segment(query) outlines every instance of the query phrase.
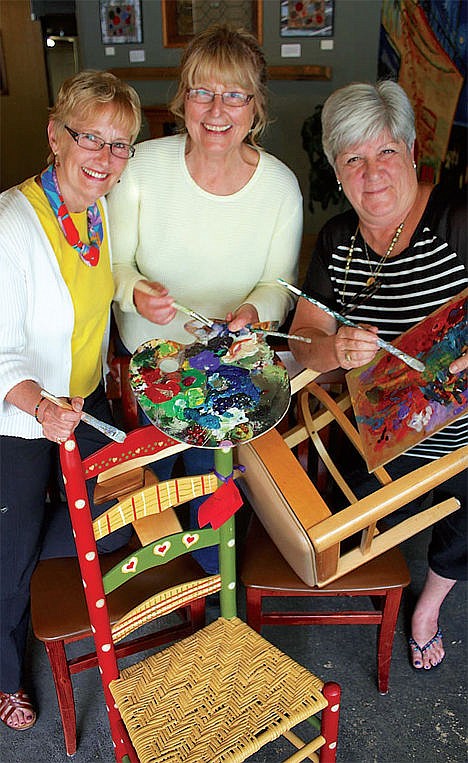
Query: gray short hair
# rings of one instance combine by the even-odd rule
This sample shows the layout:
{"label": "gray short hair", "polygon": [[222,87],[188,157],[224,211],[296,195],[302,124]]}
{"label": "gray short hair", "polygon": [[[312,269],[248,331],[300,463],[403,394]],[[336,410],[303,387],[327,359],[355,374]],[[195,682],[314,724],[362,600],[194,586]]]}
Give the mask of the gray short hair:
{"label": "gray short hair", "polygon": [[395,141],[402,140],[411,151],[415,138],[414,112],[407,95],[400,85],[390,80],[384,80],[374,85],[369,83],[353,83],[337,90],[328,97],[322,109],[322,146],[329,162],[334,168],[337,155],[347,148],[374,138],[387,130]]}

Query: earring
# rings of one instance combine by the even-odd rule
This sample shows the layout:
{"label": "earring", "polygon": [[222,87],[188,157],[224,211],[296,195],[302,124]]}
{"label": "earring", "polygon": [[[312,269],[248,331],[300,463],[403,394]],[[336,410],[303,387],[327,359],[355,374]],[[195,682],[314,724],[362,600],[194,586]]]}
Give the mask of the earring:
{"label": "earring", "polygon": [[341,183],[339,179],[337,179],[338,188],[338,192],[341,192],[342,191],[342,187]]}
{"label": "earring", "polygon": [[413,161],[413,169],[417,170],[415,169],[417,169],[417,165],[415,161]]}
{"label": "earring", "polygon": [[60,161],[58,155],[59,154],[54,154],[54,165],[56,168],[60,166]]}

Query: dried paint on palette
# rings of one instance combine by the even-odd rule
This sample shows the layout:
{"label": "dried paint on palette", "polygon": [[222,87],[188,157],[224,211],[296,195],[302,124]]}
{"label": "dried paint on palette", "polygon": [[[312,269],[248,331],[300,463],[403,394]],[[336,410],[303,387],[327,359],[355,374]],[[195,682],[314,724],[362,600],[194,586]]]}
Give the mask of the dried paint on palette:
{"label": "dried paint on palette", "polygon": [[468,411],[468,371],[452,375],[448,370],[451,362],[467,351],[468,340],[467,303],[468,290],[465,290],[399,337],[394,344],[410,355],[419,358],[425,365],[425,371],[421,373],[410,368],[393,356],[383,351],[379,352],[371,363],[366,366],[347,372],[346,377],[369,472],[385,464],[444,427]]}
{"label": "dried paint on palette", "polygon": [[140,346],[132,357],[130,365],[130,382],[139,404],[152,423],[162,431],[181,442],[200,447],[213,448],[245,442],[269,430],[279,422],[288,409],[290,397],[289,377],[285,368],[276,357],[261,334],[246,328],[234,333],[229,331],[225,323],[215,323],[211,329],[192,322],[190,328],[197,340],[189,346],[167,340],[153,339]]}

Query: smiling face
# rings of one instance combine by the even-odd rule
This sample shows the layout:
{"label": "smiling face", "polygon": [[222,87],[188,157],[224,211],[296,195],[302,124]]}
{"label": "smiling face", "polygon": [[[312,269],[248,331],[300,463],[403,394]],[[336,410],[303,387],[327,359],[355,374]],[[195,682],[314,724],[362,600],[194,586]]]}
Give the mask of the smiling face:
{"label": "smiling face", "polygon": [[389,134],[384,132],[376,138],[348,148],[337,155],[335,165],[336,176],[342,184],[344,192],[361,220],[371,226],[387,226],[398,225],[405,217],[413,204],[417,191],[417,178],[413,165],[413,154],[403,141],[394,141]]}
{"label": "smiling face", "polygon": [[[185,108],[185,124],[191,140],[192,146],[215,155],[225,154],[239,149],[250,129],[254,120],[255,112],[254,98],[247,105],[240,107],[226,106],[218,94],[211,103],[203,104],[195,103],[186,97]],[[194,87],[218,93],[229,92],[240,92],[248,95],[246,90],[234,83],[225,83],[210,81],[197,83]]]}
{"label": "smiling face", "polygon": [[[116,157],[111,153],[109,145],[105,145],[100,151],[93,151],[81,148],[64,128],[51,120],[48,126],[49,145],[57,158],[56,169],[59,186],[65,202],[70,212],[81,212],[102,196],[108,193],[118,180],[124,169],[128,160]],[[116,121],[115,110],[112,106],[107,106],[88,116],[82,115],[70,116],[67,125],[77,132],[95,135],[108,143],[116,142],[131,143],[129,127],[120,121]]]}

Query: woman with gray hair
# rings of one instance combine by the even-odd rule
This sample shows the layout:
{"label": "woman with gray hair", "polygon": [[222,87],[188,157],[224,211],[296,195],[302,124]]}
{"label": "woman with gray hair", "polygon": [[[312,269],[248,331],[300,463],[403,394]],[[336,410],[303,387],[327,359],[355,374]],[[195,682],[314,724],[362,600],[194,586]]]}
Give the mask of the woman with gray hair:
{"label": "woman with gray hair", "polygon": [[[390,342],[467,287],[466,195],[453,190],[418,182],[414,157],[415,130],[413,109],[404,90],[395,82],[383,81],[376,84],[354,83],[335,91],[327,100],[322,111],[323,149],[352,208],[328,221],[320,232],[302,290],[363,328],[340,325],[326,313],[303,298],[299,299],[290,332],[314,338],[313,344],[290,342],[295,357],[304,365],[323,372],[340,367],[347,370],[365,365],[372,360],[378,349],[377,336]],[[440,496],[456,495],[462,508],[434,526],[429,552],[429,568],[424,587],[413,614],[410,643],[414,668],[428,670],[440,663],[444,655],[439,619],[440,607],[457,579],[466,579],[466,474],[461,474],[436,489]],[[394,478],[415,469],[422,459],[432,460],[468,442],[467,419],[463,417],[385,466]],[[466,373],[468,357],[466,353],[449,365],[450,374]],[[363,473],[357,491],[361,497],[377,486],[377,482],[369,483],[369,474]]]}

